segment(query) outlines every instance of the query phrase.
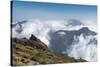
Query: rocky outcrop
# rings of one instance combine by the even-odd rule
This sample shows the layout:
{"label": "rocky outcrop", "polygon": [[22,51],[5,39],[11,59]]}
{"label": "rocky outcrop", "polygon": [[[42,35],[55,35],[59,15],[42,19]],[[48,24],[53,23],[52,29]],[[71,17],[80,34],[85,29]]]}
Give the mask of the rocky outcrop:
{"label": "rocky outcrop", "polygon": [[[12,38],[12,43],[17,43],[17,44],[21,44],[25,46],[29,46],[33,48],[42,49],[42,50],[47,50],[48,49],[47,46],[37,38],[34,35],[31,35],[30,39],[26,39],[26,38]],[[14,44],[13,45],[14,45]],[[16,45],[16,44],[15,45]]]}

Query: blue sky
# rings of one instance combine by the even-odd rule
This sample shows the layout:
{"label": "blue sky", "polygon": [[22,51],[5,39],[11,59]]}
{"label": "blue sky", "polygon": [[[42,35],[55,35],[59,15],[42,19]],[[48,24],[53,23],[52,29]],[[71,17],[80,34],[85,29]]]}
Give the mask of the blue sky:
{"label": "blue sky", "polygon": [[91,20],[96,21],[97,17],[97,8],[96,6],[88,5],[82,5],[66,4],[48,3],[33,2],[19,1],[13,1],[12,8],[13,8],[12,11],[13,22],[25,20],[31,19],[35,19],[50,20],[62,20],[73,19],[77,19],[82,20],[80,19],[85,20]]}

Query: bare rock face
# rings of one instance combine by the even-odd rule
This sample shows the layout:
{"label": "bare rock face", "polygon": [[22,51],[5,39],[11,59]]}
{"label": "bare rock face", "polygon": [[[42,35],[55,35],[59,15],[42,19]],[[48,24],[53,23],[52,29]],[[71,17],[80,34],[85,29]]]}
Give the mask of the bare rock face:
{"label": "bare rock face", "polygon": [[31,35],[30,40],[39,41],[39,39],[38,39],[33,35]]}
{"label": "bare rock face", "polygon": [[32,45],[36,45],[38,49],[39,48],[44,50],[48,49],[47,45],[45,44],[33,35],[32,34],[29,40],[34,44]]}
{"label": "bare rock face", "polygon": [[12,42],[14,43],[18,43],[23,45],[26,46],[31,46],[33,48],[42,49],[43,50],[47,50],[48,49],[46,45],[41,41],[33,35],[31,35],[30,39],[23,38],[19,39],[21,38],[12,38]]}

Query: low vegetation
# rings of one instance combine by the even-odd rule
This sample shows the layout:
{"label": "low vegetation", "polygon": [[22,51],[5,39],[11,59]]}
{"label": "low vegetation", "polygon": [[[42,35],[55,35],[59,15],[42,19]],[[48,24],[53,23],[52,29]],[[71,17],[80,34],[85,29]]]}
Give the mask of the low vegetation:
{"label": "low vegetation", "polygon": [[85,60],[81,59],[75,59],[71,57],[70,57],[67,55],[61,54],[57,54],[53,52],[52,52],[49,50],[48,49],[46,45],[34,36],[32,35],[30,39],[22,38],[23,39],[14,38],[10,39],[12,40],[12,52],[11,59],[12,57],[11,65],[14,66],[19,66],[28,65],[32,65],[47,64],[51,64],[62,63],[66,63],[81,62],[87,62]]}

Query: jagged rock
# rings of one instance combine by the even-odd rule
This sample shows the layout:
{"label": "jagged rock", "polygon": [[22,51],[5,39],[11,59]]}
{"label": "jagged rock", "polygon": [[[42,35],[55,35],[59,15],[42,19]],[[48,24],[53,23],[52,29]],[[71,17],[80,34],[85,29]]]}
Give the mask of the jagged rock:
{"label": "jagged rock", "polygon": [[[31,35],[30,39],[22,38],[12,38],[12,42],[15,43],[21,44],[25,46],[30,46],[34,48],[46,50],[47,48],[47,46],[37,38],[33,35]],[[13,43],[13,45],[14,45],[14,44]]]}
{"label": "jagged rock", "polygon": [[29,40],[35,45],[39,48],[44,49],[44,50],[47,49],[47,45],[46,45],[41,41],[33,35],[32,34]]}
{"label": "jagged rock", "polygon": [[38,39],[33,35],[31,35],[30,40],[39,41],[39,39]]}

